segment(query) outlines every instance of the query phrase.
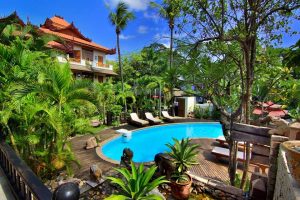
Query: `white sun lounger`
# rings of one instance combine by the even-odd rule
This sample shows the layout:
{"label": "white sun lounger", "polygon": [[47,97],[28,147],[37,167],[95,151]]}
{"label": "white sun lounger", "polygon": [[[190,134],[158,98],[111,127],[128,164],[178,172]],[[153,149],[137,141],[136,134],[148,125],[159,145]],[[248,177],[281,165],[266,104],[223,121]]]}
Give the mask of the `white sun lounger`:
{"label": "white sun lounger", "polygon": [[[217,158],[226,157],[224,158],[229,158],[229,149],[220,147],[214,147],[212,151],[212,155],[213,153]],[[237,160],[240,161],[245,161],[244,153],[240,151],[238,151],[237,154]],[[250,153],[250,157],[251,159],[251,155]]]}
{"label": "white sun lounger", "polygon": [[[224,136],[218,136],[220,137],[216,138],[216,141],[220,143],[222,146],[226,144],[227,144],[227,142]],[[244,142],[240,141],[239,143],[238,141],[238,145],[241,147],[245,146],[244,145]],[[250,147],[252,147],[252,144],[250,144]]]}
{"label": "white sun lounger", "polygon": [[139,126],[145,126],[149,124],[149,122],[145,120],[140,119],[136,113],[130,113],[131,123]]}
{"label": "white sun lounger", "polygon": [[154,117],[152,114],[153,113],[147,112],[145,114],[147,120],[152,124],[158,124],[162,123],[162,120],[159,119]]}
{"label": "white sun lounger", "polygon": [[162,116],[164,117],[164,121],[165,120],[168,122],[174,122],[178,119],[183,119],[180,117],[174,117],[170,116],[168,112],[166,111],[162,111]]}

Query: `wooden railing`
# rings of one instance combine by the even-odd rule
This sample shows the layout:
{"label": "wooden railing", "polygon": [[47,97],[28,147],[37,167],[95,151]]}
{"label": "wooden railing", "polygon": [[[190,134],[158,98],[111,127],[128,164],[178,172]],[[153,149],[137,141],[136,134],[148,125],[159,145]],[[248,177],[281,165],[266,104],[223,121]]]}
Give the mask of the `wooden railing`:
{"label": "wooden railing", "polygon": [[0,142],[0,164],[6,175],[10,183],[16,194],[20,199],[33,200],[52,200],[52,193],[33,172],[25,163],[15,152],[9,145],[4,142]]}
{"label": "wooden railing", "polygon": [[97,63],[97,66],[100,67],[109,68],[109,64],[101,63]]}

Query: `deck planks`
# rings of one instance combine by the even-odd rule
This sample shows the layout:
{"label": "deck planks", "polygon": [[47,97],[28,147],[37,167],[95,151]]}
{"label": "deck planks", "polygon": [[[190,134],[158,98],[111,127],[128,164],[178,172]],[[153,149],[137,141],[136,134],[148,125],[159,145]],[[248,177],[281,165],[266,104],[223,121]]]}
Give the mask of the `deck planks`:
{"label": "deck planks", "polygon": [[[194,166],[190,169],[190,173],[197,176],[214,179],[225,183],[229,183],[228,168],[228,162],[223,162],[216,159],[211,153],[212,147],[219,144],[213,139],[194,139],[193,142],[201,145],[199,149],[198,159],[199,165]],[[104,173],[116,165],[103,160],[96,154],[95,149],[88,150],[84,149],[87,138],[94,136],[92,135],[84,135],[82,136],[78,136],[71,139],[72,148],[76,158],[77,158],[81,165],[81,169],[75,166],[73,167],[74,171],[75,177],[87,180],[89,177],[89,169],[92,164],[101,163],[101,168]],[[107,139],[116,135],[116,133],[114,129],[108,129],[101,131],[98,135],[102,141]],[[130,130],[137,129],[131,125],[127,125],[122,127],[114,128],[116,129],[124,128]]]}

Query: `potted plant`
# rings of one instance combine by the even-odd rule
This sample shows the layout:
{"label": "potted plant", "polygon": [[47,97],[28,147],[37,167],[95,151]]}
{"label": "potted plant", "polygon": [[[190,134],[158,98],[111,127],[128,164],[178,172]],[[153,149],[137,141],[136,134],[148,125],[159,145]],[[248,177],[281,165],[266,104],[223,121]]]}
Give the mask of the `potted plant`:
{"label": "potted plant", "polygon": [[113,194],[105,200],[125,200],[129,199],[134,200],[161,200],[164,199],[160,196],[155,194],[151,194],[151,191],[161,184],[168,182],[163,175],[153,180],[153,176],[157,168],[154,166],[147,170],[144,170],[143,163],[137,168],[132,161],[131,164],[131,173],[127,168],[114,169],[119,172],[124,178],[106,177],[113,183],[118,185],[121,189],[120,194]]}
{"label": "potted plant", "polygon": [[287,152],[286,153],[287,163],[290,171],[295,180],[300,184],[300,142],[299,140],[296,140],[292,141],[287,141],[282,144],[283,149]]}
{"label": "potted plant", "polygon": [[188,173],[187,175],[187,170],[193,165],[194,165],[198,164],[196,158],[196,157],[198,153],[197,148],[200,146],[196,144],[191,144],[189,139],[187,138],[188,139],[176,140],[178,139],[173,139],[174,143],[174,145],[170,143],[166,145],[172,150],[168,153],[173,160],[173,161],[175,165],[175,170],[171,177],[171,191],[174,198],[179,199],[188,199],[188,198],[190,194],[190,190],[192,183],[192,179]]}

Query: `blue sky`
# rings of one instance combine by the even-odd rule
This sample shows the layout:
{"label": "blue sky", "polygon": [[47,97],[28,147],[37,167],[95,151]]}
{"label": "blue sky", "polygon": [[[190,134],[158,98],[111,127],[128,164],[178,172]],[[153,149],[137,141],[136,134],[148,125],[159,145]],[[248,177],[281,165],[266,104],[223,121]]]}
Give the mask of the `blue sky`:
{"label": "blue sky", "polygon": [[[18,14],[25,22],[28,18],[32,23],[38,25],[43,24],[46,18],[54,16],[55,14],[63,17],[69,22],[74,22],[75,26],[86,36],[95,42],[107,47],[112,48],[116,47],[116,39],[114,27],[109,22],[108,17],[109,9],[107,5],[112,9],[115,7],[119,0],[91,0],[87,1],[69,0],[0,0],[0,16],[6,16],[16,10]],[[165,20],[158,16],[157,12],[149,7],[150,0],[124,0],[129,6],[131,10],[135,13],[136,19],[129,23],[128,27],[122,32],[121,39],[121,48],[122,54],[127,54],[141,49],[145,46],[157,41],[166,45],[169,45],[168,36],[169,30]],[[284,35],[282,46],[286,47],[295,43],[300,38],[299,34],[291,37],[288,35]],[[293,22],[291,27],[300,31],[299,22]],[[115,59],[115,55],[109,58],[111,59]]]}
{"label": "blue sky", "polygon": [[[116,47],[116,37],[114,28],[110,23],[108,19],[109,8],[105,5],[109,5],[112,10],[119,0],[93,0],[87,1],[63,0],[0,0],[0,17],[6,16],[15,11],[17,11],[18,15],[26,22],[28,17],[31,23],[38,25],[43,24],[46,18],[51,17],[55,15],[59,15],[69,22],[73,21],[76,27],[86,36],[95,42],[107,47],[112,48]],[[165,21],[159,17],[155,11],[148,6],[150,1],[148,0],[126,0],[130,8],[136,14],[136,19],[130,22],[127,28],[121,34],[121,48],[122,54],[125,54],[142,49],[145,45],[149,45],[153,42],[158,41],[162,43],[168,44],[168,40],[164,37],[168,32],[168,28]],[[115,56],[110,57],[114,58]]]}

